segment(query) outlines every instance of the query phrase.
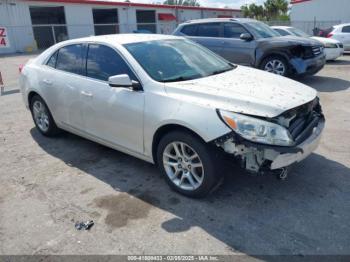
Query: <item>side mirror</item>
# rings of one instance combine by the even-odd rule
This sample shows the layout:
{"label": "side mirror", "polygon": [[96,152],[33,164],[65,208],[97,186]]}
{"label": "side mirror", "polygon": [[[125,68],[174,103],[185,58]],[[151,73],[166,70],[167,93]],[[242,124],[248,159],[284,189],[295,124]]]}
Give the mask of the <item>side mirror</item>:
{"label": "side mirror", "polygon": [[249,41],[253,40],[253,36],[249,33],[243,33],[240,35],[240,39],[245,41]]}
{"label": "side mirror", "polygon": [[111,87],[122,88],[128,88],[133,90],[136,91],[142,90],[140,83],[136,81],[132,81],[128,75],[126,74],[120,74],[122,75],[118,75],[110,76],[108,79],[108,83]]}

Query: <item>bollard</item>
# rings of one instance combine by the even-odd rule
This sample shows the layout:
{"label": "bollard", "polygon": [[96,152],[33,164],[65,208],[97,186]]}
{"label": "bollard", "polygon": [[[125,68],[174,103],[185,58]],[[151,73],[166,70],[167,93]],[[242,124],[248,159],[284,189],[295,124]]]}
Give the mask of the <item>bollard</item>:
{"label": "bollard", "polygon": [[2,95],[4,91],[4,86],[1,72],[0,70],[0,82],[1,94],[0,95]]}

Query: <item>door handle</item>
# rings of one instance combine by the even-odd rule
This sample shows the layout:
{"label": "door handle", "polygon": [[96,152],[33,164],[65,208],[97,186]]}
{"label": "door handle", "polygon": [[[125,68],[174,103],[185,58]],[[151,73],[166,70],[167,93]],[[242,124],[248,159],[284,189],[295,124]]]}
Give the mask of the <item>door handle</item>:
{"label": "door handle", "polygon": [[42,81],[46,84],[48,85],[52,85],[54,83],[52,81],[47,79],[43,79]]}
{"label": "door handle", "polygon": [[81,91],[81,94],[88,97],[93,97],[93,94],[92,93],[84,92],[86,91]]}

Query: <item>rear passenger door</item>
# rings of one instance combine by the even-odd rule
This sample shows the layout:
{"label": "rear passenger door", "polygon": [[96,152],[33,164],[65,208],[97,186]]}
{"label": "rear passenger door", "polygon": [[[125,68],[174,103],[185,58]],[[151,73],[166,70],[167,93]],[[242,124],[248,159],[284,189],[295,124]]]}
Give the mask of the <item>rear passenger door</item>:
{"label": "rear passenger door", "polygon": [[109,86],[108,82],[108,78],[113,75],[126,74],[133,80],[139,82],[139,80],[124,59],[114,48],[101,44],[89,44],[86,55],[86,77],[81,88],[81,97],[82,117],[88,134],[110,144],[130,150],[132,152],[143,153],[143,125],[144,93],[141,91],[136,91],[126,88],[118,88]]}
{"label": "rear passenger door", "polygon": [[195,25],[189,25],[182,29],[181,32],[186,35],[192,40],[204,46],[214,52],[220,55],[223,55],[224,43],[223,38],[222,23],[200,23]]}
{"label": "rear passenger door", "polygon": [[44,79],[45,83],[50,91],[49,97],[52,101],[48,102],[55,107],[52,111],[55,112],[55,119],[65,125],[79,129],[83,127],[83,123],[81,118],[80,89],[83,79],[83,66],[84,44],[71,44],[73,45],[68,45],[61,48],[48,60],[47,67],[55,68],[54,72],[50,74],[50,76]]}
{"label": "rear passenger door", "polygon": [[256,41],[254,40],[248,41],[240,39],[240,35],[243,33],[249,33],[243,26],[237,23],[224,23],[223,27],[224,39],[224,44],[223,57],[231,62],[244,65],[250,65],[255,62],[255,57]]}

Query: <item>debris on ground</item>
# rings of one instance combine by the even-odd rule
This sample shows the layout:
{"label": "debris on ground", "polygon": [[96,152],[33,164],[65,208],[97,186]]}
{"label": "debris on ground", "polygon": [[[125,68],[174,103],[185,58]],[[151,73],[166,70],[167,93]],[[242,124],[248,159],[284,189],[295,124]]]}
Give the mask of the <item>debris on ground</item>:
{"label": "debris on ground", "polygon": [[75,227],[78,230],[89,230],[94,224],[94,223],[91,219],[90,221],[82,222],[76,222]]}

